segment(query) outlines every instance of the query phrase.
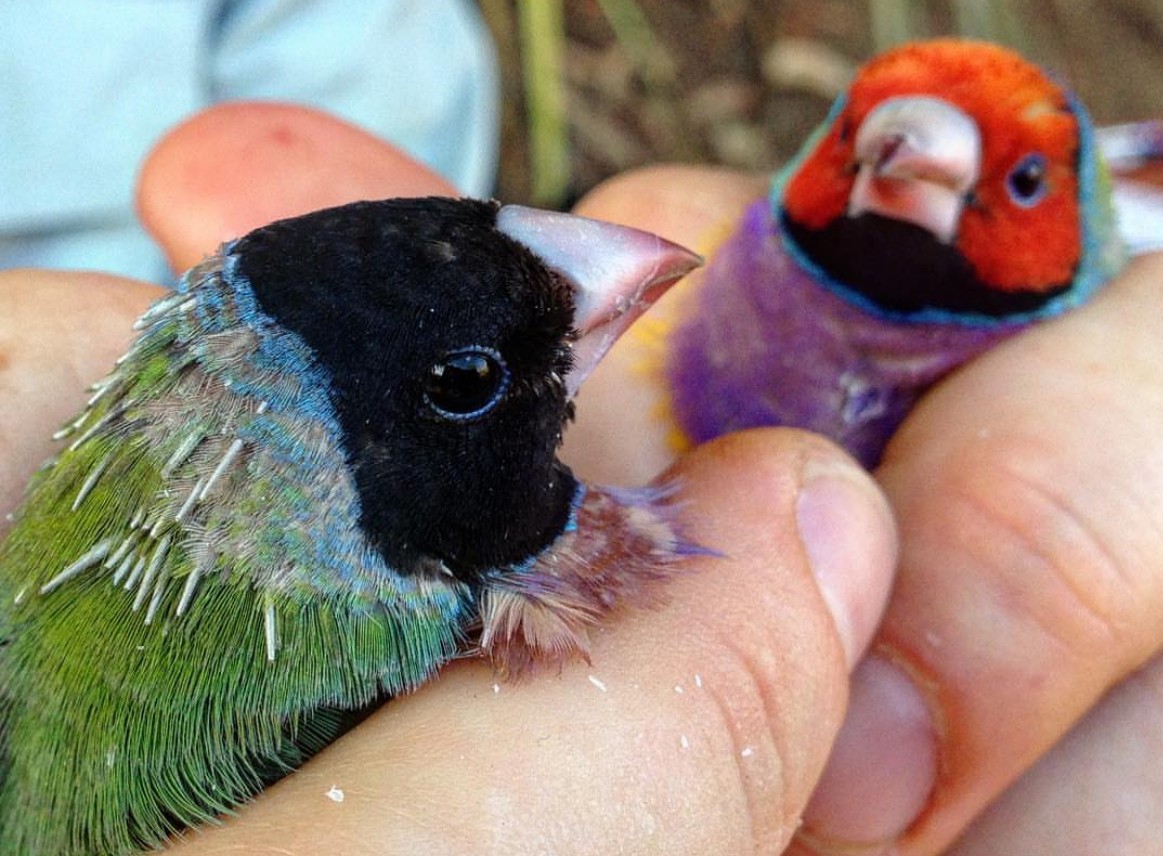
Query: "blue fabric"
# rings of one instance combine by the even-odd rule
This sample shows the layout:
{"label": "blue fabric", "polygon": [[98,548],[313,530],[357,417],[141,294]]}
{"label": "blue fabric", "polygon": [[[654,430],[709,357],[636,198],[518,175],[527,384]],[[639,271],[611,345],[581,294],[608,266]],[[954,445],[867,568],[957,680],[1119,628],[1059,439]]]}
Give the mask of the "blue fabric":
{"label": "blue fabric", "polygon": [[468,196],[492,192],[497,153],[499,111],[496,63],[490,36],[471,0],[45,0],[0,5],[0,267],[35,266],[96,269],[163,281],[171,280],[161,255],[135,221],[132,204],[136,174],[144,156],[167,130],[198,110],[220,101],[268,97],[322,108],[392,142],[441,173]]}

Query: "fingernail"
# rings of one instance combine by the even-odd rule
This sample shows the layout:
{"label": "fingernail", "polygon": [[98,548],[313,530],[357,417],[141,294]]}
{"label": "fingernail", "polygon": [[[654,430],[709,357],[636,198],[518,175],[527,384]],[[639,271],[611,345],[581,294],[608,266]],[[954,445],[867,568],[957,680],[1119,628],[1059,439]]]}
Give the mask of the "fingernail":
{"label": "fingernail", "polygon": [[814,853],[881,853],[885,844],[898,838],[916,819],[927,803],[936,780],[938,760],[937,737],[927,702],[904,670],[883,658],[874,655],[865,660],[853,674],[849,709],[826,769],[804,815],[803,837],[810,842]]}
{"label": "fingernail", "polygon": [[891,582],[896,559],[896,535],[891,513],[885,500],[868,475],[854,464],[839,458],[811,459],[805,466],[796,510],[799,532],[815,578],[834,620],[850,669],[858,661],[878,625]]}

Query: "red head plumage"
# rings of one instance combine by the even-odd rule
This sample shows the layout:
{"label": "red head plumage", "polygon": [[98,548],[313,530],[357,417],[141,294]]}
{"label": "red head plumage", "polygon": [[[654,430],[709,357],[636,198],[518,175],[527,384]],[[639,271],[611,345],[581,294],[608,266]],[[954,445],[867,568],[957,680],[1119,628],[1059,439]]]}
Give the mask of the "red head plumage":
{"label": "red head plumage", "polygon": [[[988,43],[948,39],[909,44],[877,57],[860,70],[835,116],[787,182],[782,202],[786,216],[807,229],[820,229],[849,212],[858,182],[857,138],[868,117],[889,99],[947,103],[971,119],[978,132],[976,173],[965,187],[952,188],[949,177],[911,174],[914,183],[958,201],[948,240],[962,255],[984,285],[1001,292],[1043,293],[1068,284],[1082,254],[1081,217],[1078,194],[1079,125],[1068,94],[1041,70],[1013,52]],[[897,141],[884,144],[878,162],[896,156]],[[878,198],[892,195],[894,182],[886,178]],[[951,186],[933,189],[943,181]]]}

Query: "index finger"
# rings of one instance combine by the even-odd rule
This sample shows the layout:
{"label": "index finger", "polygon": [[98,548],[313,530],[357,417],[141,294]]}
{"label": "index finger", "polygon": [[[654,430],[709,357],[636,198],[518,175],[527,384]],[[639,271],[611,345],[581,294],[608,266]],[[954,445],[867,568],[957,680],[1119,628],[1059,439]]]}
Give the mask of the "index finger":
{"label": "index finger", "polygon": [[[161,141],[142,168],[137,204],[145,222],[178,273],[217,250],[219,244],[272,220],[362,198],[456,193],[445,180],[384,142],[347,123],[310,108],[268,103],[235,103],[210,108],[177,127]],[[16,505],[29,475],[54,451],[50,435],[85,404],[85,388],[108,372],[132,339],[132,323],[163,290],[157,286],[96,273],[9,270],[0,273],[0,507],[8,511]]]}
{"label": "index finger", "polygon": [[[1163,457],[1159,455],[1158,427],[1163,419],[1163,353],[1159,320],[1163,315],[1163,256],[1138,261],[1086,306],[1015,337],[975,360],[925,397],[895,437],[877,474],[901,520],[902,556],[897,586],[874,651],[882,679],[855,696],[846,727],[807,823],[819,842],[864,842],[873,853],[892,840],[900,853],[939,853],[988,802],[1059,740],[1111,688],[1163,648],[1163,579],[1159,573],[1163,551]],[[923,698],[929,728],[915,728],[909,741],[888,742],[897,722],[886,702],[890,696]],[[908,776],[916,765],[906,762],[888,787],[871,787],[868,770],[937,753],[938,774]],[[858,807],[896,792],[893,812],[862,813]]]}
{"label": "index finger", "polygon": [[138,191],[138,210],[145,226],[163,247],[175,271],[183,271],[217,249],[218,244],[275,220],[362,199],[430,195],[458,195],[453,185],[387,142],[326,113],[303,106],[265,102],[233,102],[208,108],[172,130],[155,148],[142,168]]}
{"label": "index finger", "polygon": [[109,370],[131,340],[133,320],[163,291],[160,287],[103,274],[13,269],[0,272],[0,507],[6,513],[16,506],[28,476],[53,452],[51,434],[86,403],[85,388]]}

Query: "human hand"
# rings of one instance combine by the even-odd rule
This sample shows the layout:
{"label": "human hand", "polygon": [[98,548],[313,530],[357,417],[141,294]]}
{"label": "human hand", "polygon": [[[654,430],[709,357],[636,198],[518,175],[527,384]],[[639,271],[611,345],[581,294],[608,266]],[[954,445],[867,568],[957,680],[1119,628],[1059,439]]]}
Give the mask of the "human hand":
{"label": "human hand", "polygon": [[[898,516],[902,560],[885,622],[856,675],[848,721],[792,853],[994,854],[1162,853],[1163,779],[1157,760],[1163,745],[1163,657],[1163,449],[1158,440],[1163,417],[1163,256],[1140,259],[1086,307],[1016,337],[941,382],[901,427],[876,474]],[[582,202],[581,211],[657,231],[697,249],[763,191],[755,180],[716,170],[664,167],[615,178]],[[656,416],[660,393],[655,376],[639,371],[641,343],[630,338],[592,378],[583,395],[619,395],[620,432],[655,433],[644,447],[595,462],[604,471],[645,479],[671,458]],[[575,441],[610,430],[582,399]]]}
{"label": "human hand", "polygon": [[[225,827],[193,835],[176,849],[192,853],[582,852],[687,853],[782,851],[790,839],[843,716],[849,668],[872,637],[896,558],[893,530],[882,499],[869,480],[828,443],[798,432],[767,431],[726,439],[678,463],[691,538],[727,555],[691,560],[692,571],[667,589],[667,603],[657,610],[629,613],[593,639],[592,665],[578,664],[519,683],[496,685],[486,663],[461,660],[415,694],[394,701],[294,775],[267,791]],[[177,132],[158,149],[143,171],[140,211],[179,269],[194,263],[223,240],[270,219],[359,197],[451,192],[451,188],[380,143],[316,113],[270,106],[211,110]],[[84,401],[83,386],[103,374],[129,341],[131,322],[160,291],[155,287],[107,277],[11,270],[0,275],[1,436],[6,444],[0,487],[9,508],[32,469],[51,451],[46,438]],[[599,435],[597,449],[574,444],[581,475],[600,448],[635,448],[634,438]],[[583,407],[602,408],[593,395]]]}

